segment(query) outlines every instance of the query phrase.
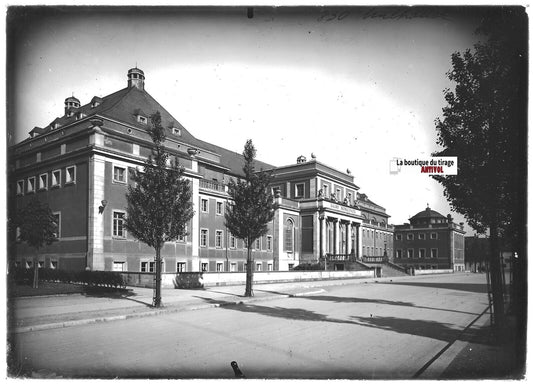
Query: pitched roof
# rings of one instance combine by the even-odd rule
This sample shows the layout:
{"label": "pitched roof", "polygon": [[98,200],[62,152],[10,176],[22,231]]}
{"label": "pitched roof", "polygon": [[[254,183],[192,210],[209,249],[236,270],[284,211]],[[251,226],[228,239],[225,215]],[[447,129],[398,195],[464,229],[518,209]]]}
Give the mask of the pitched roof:
{"label": "pitched roof", "polygon": [[[214,152],[220,156],[220,164],[236,175],[243,175],[242,169],[245,158],[240,154],[196,138],[158,102],[145,90],[141,90],[136,87],[128,87],[104,97],[95,97],[88,103],[76,109],[69,109],[74,113],[57,118],[44,128],[35,127],[29,134],[44,134],[53,130],[56,124],[60,127],[73,123],[78,119],[76,115],[80,114],[84,116],[97,115],[126,123],[130,125],[145,129],[146,125],[138,121],[137,116],[141,115],[147,118],[156,111],[160,112],[162,125],[169,132],[174,128],[180,129],[180,140],[191,146]],[[275,167],[256,159],[256,170],[275,168]],[[95,106],[91,103],[95,100],[101,102]]]}

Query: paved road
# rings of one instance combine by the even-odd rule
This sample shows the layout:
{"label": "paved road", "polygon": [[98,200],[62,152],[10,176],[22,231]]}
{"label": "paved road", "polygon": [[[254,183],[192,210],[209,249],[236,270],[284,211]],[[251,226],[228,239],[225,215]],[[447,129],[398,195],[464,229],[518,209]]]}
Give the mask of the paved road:
{"label": "paved road", "polygon": [[[488,307],[484,275],[443,275],[436,277],[417,277],[410,280],[325,287],[313,295],[280,299],[150,317],[17,334],[15,342],[19,361],[25,369],[39,369],[69,377],[234,378],[230,363],[235,360],[248,378],[320,378],[379,379],[409,379],[420,374],[421,370],[460,336],[461,332]],[[204,302],[216,301],[205,297]]]}

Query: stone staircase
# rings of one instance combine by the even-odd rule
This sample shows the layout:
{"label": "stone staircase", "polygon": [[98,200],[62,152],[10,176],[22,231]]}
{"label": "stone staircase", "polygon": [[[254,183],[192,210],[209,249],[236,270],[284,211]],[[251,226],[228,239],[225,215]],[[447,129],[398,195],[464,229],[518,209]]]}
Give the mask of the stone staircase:
{"label": "stone staircase", "polygon": [[368,262],[363,265],[373,268],[377,268],[377,267],[381,268],[381,277],[390,277],[409,276],[402,267],[392,263],[388,262]]}

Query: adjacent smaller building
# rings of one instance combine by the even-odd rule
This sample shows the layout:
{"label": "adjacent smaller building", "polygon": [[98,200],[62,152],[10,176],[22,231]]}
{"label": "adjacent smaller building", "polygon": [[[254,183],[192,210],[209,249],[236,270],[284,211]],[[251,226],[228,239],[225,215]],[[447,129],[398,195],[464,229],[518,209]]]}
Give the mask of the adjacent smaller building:
{"label": "adjacent smaller building", "polygon": [[406,268],[423,269],[452,269],[456,271],[465,271],[464,248],[464,239],[465,231],[462,223],[458,224],[454,223],[451,215],[444,216],[428,207],[409,219],[409,223],[395,226],[394,235],[394,251],[393,262]]}

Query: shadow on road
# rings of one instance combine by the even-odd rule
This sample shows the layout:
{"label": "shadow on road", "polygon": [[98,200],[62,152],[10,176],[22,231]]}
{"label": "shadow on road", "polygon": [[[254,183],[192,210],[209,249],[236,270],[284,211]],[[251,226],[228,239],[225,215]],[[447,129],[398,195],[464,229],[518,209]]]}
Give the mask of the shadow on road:
{"label": "shadow on road", "polygon": [[297,308],[270,307],[253,304],[228,304],[224,308],[236,311],[250,313],[255,313],[267,316],[292,320],[319,322],[339,323],[379,329],[403,334],[419,336],[446,342],[453,342],[459,338],[474,343],[481,343],[486,344],[490,343],[491,339],[487,337],[487,331],[477,328],[470,328],[466,334],[463,329],[458,329],[452,325],[435,321],[408,319],[385,316],[377,316],[361,317],[351,316],[350,320],[342,319],[330,318],[326,315],[305,309]]}
{"label": "shadow on road", "polygon": [[342,297],[323,295],[315,295],[311,296],[298,296],[301,298],[312,300],[326,301],[338,303],[371,303],[384,305],[397,306],[401,306],[440,311],[468,314],[472,315],[476,315],[478,314],[469,312],[456,310],[452,309],[446,309],[424,306],[417,305],[411,302],[393,301],[378,299],[357,298],[353,297]]}
{"label": "shadow on road", "polygon": [[387,285],[401,285],[408,286],[425,287],[429,287],[443,289],[447,289],[461,291],[479,293],[487,293],[487,285],[484,283],[439,283],[408,281],[399,281],[397,282],[382,282],[378,284]]}

